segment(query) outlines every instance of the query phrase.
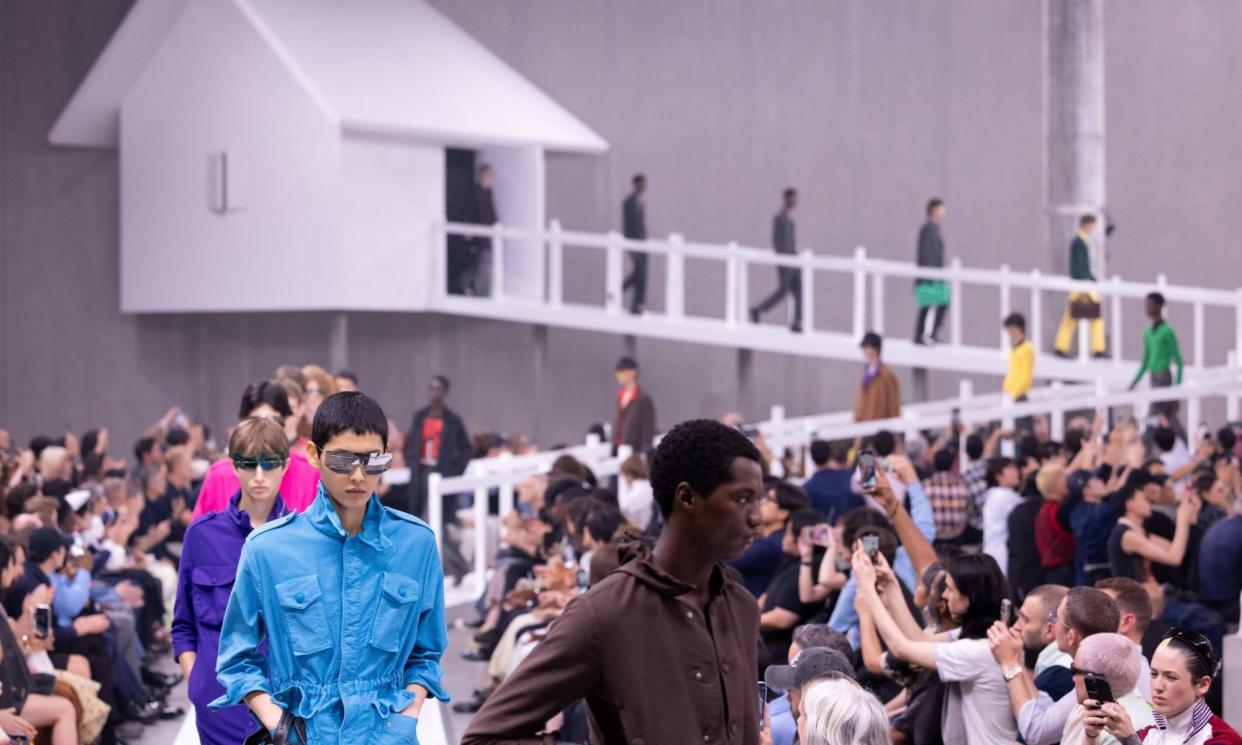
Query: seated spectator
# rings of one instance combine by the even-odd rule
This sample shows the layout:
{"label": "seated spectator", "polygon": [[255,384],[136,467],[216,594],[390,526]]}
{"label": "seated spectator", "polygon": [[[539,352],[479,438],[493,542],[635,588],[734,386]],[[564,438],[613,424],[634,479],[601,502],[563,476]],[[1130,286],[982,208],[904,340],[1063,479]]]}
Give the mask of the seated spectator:
{"label": "seated spectator", "polygon": [[968,530],[974,502],[969,486],[956,471],[956,453],[950,449],[938,450],[933,458],[934,474],[923,482],[923,488],[931,505],[936,525],[936,546],[959,545],[980,541],[969,534]]}
{"label": "seated spectator", "polygon": [[1232,516],[1218,521],[1207,530],[1200,543],[1199,560],[1199,595],[1201,601],[1221,613],[1231,623],[1239,623],[1239,598],[1242,594],[1242,511],[1235,501]]}
{"label": "seated spectator", "polygon": [[1095,728],[1090,732],[1086,731],[1084,720],[1087,714],[1097,712],[1105,702],[1093,699],[1088,692],[1085,679],[1090,676],[1107,680],[1113,699],[1111,704],[1124,709],[1135,726],[1143,728],[1154,724],[1151,706],[1136,687],[1139,675],[1141,653],[1128,639],[1118,634],[1095,634],[1083,641],[1074,660],[1074,685],[1078,703],[1067,721],[1060,741],[1062,745],[1119,745],[1119,741],[1108,733]]}
{"label": "seated spectator", "polygon": [[1185,556],[1191,533],[1191,527],[1197,518],[1201,503],[1197,496],[1188,496],[1177,507],[1176,531],[1172,541],[1148,534],[1143,522],[1152,515],[1151,504],[1144,491],[1128,484],[1114,495],[1114,506],[1121,514],[1108,538],[1108,554],[1113,576],[1129,578],[1141,582],[1147,581],[1151,575],[1146,562],[1154,562],[1169,566],[1178,566]]}
{"label": "seated spectator", "polygon": [[1083,721],[1087,738],[1106,732],[1125,745],[1141,741],[1145,745],[1240,745],[1242,738],[1232,727],[1211,711],[1204,698],[1220,670],[1221,664],[1209,641],[1199,633],[1182,629],[1172,629],[1157,649],[1151,661],[1154,724],[1145,727],[1133,720],[1127,708],[1115,703],[1105,703],[1100,709],[1086,712]]}
{"label": "seated spectator", "polygon": [[986,480],[989,487],[985,493],[982,513],[983,551],[995,559],[1002,572],[1007,574],[1008,564],[1008,528],[1010,515],[1024,500],[1016,491],[1020,480],[1020,474],[1017,466],[1013,460],[1008,458],[993,458],[987,462]]}
{"label": "seated spectator", "polygon": [[839,517],[853,509],[863,506],[863,499],[853,492],[850,485],[853,469],[848,461],[850,445],[845,441],[827,442],[815,439],[810,446],[810,454],[816,470],[802,486],[810,497],[812,506],[824,515],[830,525],[835,525]]}
{"label": "seated spectator", "polygon": [[[291,448],[289,463],[279,489],[283,499],[291,511],[302,512],[312,503],[317,493],[319,476],[317,470],[308,463],[304,450]],[[281,385],[269,381],[248,386],[242,396],[238,419],[261,417],[270,419],[283,426],[294,415],[285,390]],[[231,499],[240,489],[240,484],[228,460],[224,459],[212,464],[205,478],[193,510],[193,517],[226,509]]]}
{"label": "seated spectator", "polygon": [[649,531],[656,510],[646,462],[639,455],[632,455],[620,464],[620,477],[626,486],[621,491],[620,508],[630,522],[643,531]]}
{"label": "seated spectator", "polygon": [[727,563],[739,572],[746,587],[758,598],[765,593],[778,570],[786,560],[786,555],[782,548],[789,519],[793,513],[810,508],[810,500],[802,489],[786,482],[778,481],[767,486],[758,506],[762,522],[758,529],[758,536],[740,558]]}
{"label": "seated spectator", "polygon": [[797,546],[798,538],[818,526],[826,526],[823,516],[812,508],[803,508],[795,511],[790,515],[782,538],[781,547],[783,558],[767,589],[759,599],[761,612],[760,621],[760,636],[766,650],[768,660],[786,659],[794,628],[809,620],[818,612],[823,610],[823,603],[803,603],[798,592],[798,581],[800,569],[800,560]]}
{"label": "seated spectator", "polygon": [[799,741],[805,745],[885,745],[889,742],[887,720],[878,699],[850,679],[833,678],[809,684],[804,694],[802,714],[799,718]]}

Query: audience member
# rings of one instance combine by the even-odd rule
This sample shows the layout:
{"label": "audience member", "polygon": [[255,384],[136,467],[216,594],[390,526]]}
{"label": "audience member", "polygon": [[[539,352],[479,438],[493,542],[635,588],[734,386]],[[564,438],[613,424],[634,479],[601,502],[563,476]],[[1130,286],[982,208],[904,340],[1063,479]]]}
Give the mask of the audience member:
{"label": "audience member", "polygon": [[1151,598],[1147,590],[1140,583],[1128,578],[1116,577],[1101,580],[1095,583],[1095,587],[1105,592],[1117,604],[1120,616],[1118,633],[1129,640],[1135,647],[1139,667],[1137,673],[1137,687],[1144,700],[1151,700],[1150,666],[1143,649],[1144,638],[1153,620],[1153,608]]}
{"label": "audience member", "polygon": [[886,716],[878,700],[851,679],[834,677],[808,685],[803,697],[802,714],[799,718],[799,742],[805,745],[884,745],[889,742]]}
{"label": "audience member", "polygon": [[339,370],[333,377],[333,383],[336,392],[360,391],[358,374],[350,370]]}
{"label": "audience member", "polygon": [[1204,533],[1200,546],[1199,557],[1199,596],[1203,602],[1223,614],[1228,621],[1235,624],[1239,622],[1239,599],[1242,594],[1242,512],[1239,508],[1239,503],[1235,501],[1232,510],[1232,516],[1219,520]]}
{"label": "audience member", "polygon": [[1065,467],[1055,462],[1049,462],[1039,469],[1036,479],[1036,485],[1044,500],[1035,524],[1035,536],[1043,578],[1046,583],[1072,586],[1074,582],[1074,572],[1075,548],[1073,534],[1062,525],[1057,516],[1060,504],[1068,495]]}
{"label": "audience member", "polygon": [[849,464],[849,443],[845,441],[828,442],[821,440],[813,440],[810,445],[809,451],[815,470],[802,486],[810,497],[812,506],[824,515],[830,525],[835,525],[840,516],[863,505],[863,501],[851,488],[851,479],[855,471]]}
{"label": "audience member", "polygon": [[[920,345],[925,344],[924,337],[929,308],[936,308],[930,340],[933,344],[941,343],[940,332],[949,302],[949,288],[947,282],[942,279],[917,278],[915,282],[915,300],[919,310],[916,320],[914,343]],[[944,267],[945,254],[940,225],[945,213],[945,204],[940,198],[932,198],[926,205],[926,220],[919,232],[916,256],[916,266],[940,269]]]}
{"label": "audience member", "polygon": [[1020,474],[1016,464],[1011,458],[993,458],[987,462],[987,482],[989,487],[986,493],[982,512],[983,522],[983,551],[995,559],[1002,572],[1007,574],[1009,553],[1009,517],[1024,500],[1016,491],[1020,481]]}
{"label": "audience member", "polygon": [[1099,711],[1105,702],[1090,696],[1086,681],[1090,678],[1103,679],[1108,685],[1112,695],[1111,705],[1124,709],[1135,726],[1142,728],[1154,725],[1151,705],[1137,687],[1140,674],[1142,654],[1130,641],[1120,634],[1100,633],[1083,640],[1075,657],[1073,670],[1076,696],[1078,701],[1065,725],[1060,741],[1064,745],[1118,745],[1117,739],[1094,728],[1089,733],[1083,723],[1087,715]]}
{"label": "audience member", "polygon": [[[788,650],[788,665],[768,665],[762,678],[771,691],[783,691],[782,695],[769,704],[770,727],[766,727],[774,745],[794,742],[798,712],[802,709],[802,693],[805,688],[816,681],[834,677],[841,677],[852,680],[855,676],[855,670],[849,656],[838,650],[825,645],[805,646],[795,641]],[[795,633],[795,637],[801,637],[803,642],[815,636],[803,630],[815,628],[811,626],[802,626]]]}
{"label": "audience member", "polygon": [[614,372],[618,387],[616,416],[613,431],[613,446],[629,445],[635,455],[645,455],[652,446],[657,430],[655,405],[649,394],[639,386],[639,365],[633,358],[623,357],[616,364]]}
{"label": "audience member", "polygon": [[[778,284],[774,291],[758,305],[751,308],[749,314],[752,323],[759,323],[761,315],[774,307],[787,296],[791,296],[794,302],[794,309],[791,330],[795,333],[801,333],[802,305],[802,274],[800,268],[782,265],[777,267]],[[787,187],[782,194],[782,207],[773,220],[772,231],[772,242],[775,253],[779,256],[797,256],[797,246],[795,227],[792,215],[797,205],[798,195],[795,189]]]}
{"label": "audience member", "polygon": [[[822,603],[803,603],[799,590],[799,576],[802,569],[819,565],[813,558],[805,568],[800,558],[798,544],[800,539],[807,540],[817,527],[828,528],[822,515],[814,509],[804,508],[791,512],[781,540],[782,560],[765,592],[760,596],[760,637],[766,650],[768,660],[786,659],[794,628],[808,621],[823,608]],[[826,547],[816,548],[821,558]]]}
{"label": "audience member", "polygon": [[853,410],[855,421],[864,421],[895,418],[901,414],[901,396],[897,378],[890,368],[881,361],[882,339],[876,332],[866,332],[860,344],[865,363],[860,387]]}
{"label": "audience member", "polygon": [[794,513],[805,512],[810,506],[810,501],[803,489],[784,482],[776,482],[765,489],[759,503],[760,524],[757,537],[740,557],[727,563],[738,571],[745,586],[759,599],[766,592],[778,570],[789,559],[783,549],[790,518]]}
{"label": "audience member", "polygon": [[1201,503],[1198,497],[1193,495],[1184,498],[1177,508],[1176,530],[1172,541],[1149,534],[1144,525],[1145,521],[1153,515],[1151,505],[1144,491],[1128,484],[1113,496],[1121,515],[1108,538],[1108,554],[1113,576],[1129,578],[1141,582],[1149,581],[1148,561],[1171,566],[1178,566],[1185,556],[1193,524],[1197,518]]}
{"label": "audience member", "polygon": [[956,470],[956,453],[949,448],[937,451],[933,459],[934,473],[923,482],[923,489],[931,506],[936,525],[936,546],[941,547],[948,545],[979,544],[968,531],[974,502],[970,489]]}
{"label": "audience member", "polygon": [[652,526],[656,510],[649,477],[649,471],[645,461],[640,455],[632,455],[619,466],[620,478],[625,484],[625,488],[621,490],[620,507],[628,520],[641,530],[646,531]]}

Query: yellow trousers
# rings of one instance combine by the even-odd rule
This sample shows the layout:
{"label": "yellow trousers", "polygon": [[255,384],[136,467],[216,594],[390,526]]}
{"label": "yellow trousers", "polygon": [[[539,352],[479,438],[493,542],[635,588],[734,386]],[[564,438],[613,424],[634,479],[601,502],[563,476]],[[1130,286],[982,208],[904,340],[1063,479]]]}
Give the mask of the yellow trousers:
{"label": "yellow trousers", "polygon": [[[1054,346],[1055,350],[1059,352],[1068,353],[1078,327],[1078,320],[1071,317],[1070,306],[1075,300],[1086,298],[1099,302],[1099,297],[1097,293],[1071,293],[1058,329]],[[1102,319],[1089,320],[1092,353],[1103,353],[1106,349],[1105,328]]]}

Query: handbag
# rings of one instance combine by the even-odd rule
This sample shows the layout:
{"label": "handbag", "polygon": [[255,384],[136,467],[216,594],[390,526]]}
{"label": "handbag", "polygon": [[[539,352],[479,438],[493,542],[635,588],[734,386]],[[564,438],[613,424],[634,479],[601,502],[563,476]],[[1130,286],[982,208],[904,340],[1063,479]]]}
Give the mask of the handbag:
{"label": "handbag", "polygon": [[[293,715],[290,709],[285,709],[275,731],[270,731],[260,723],[257,730],[244,740],[243,745],[289,745],[289,743],[308,743],[304,720]],[[289,740],[291,730],[296,736],[296,740]]]}
{"label": "handbag", "polygon": [[950,302],[950,289],[946,282],[934,280],[924,282],[916,285],[915,290],[916,305],[921,308],[943,306]]}
{"label": "handbag", "polygon": [[1071,299],[1069,310],[1071,318],[1075,320],[1098,320],[1101,316],[1101,306],[1099,302],[1088,295],[1078,295]]}

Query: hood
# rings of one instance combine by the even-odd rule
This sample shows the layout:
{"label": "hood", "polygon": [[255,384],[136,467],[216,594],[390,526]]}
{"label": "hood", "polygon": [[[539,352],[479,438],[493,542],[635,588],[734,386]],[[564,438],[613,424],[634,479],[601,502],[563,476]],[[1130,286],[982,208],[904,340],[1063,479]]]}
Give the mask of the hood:
{"label": "hood", "polygon": [[624,573],[633,577],[641,584],[662,595],[675,596],[690,592],[695,589],[693,585],[681,581],[669,575],[654,564],[651,558],[653,543],[641,534],[633,531],[626,531],[618,541],[618,554],[620,565],[614,573]]}

